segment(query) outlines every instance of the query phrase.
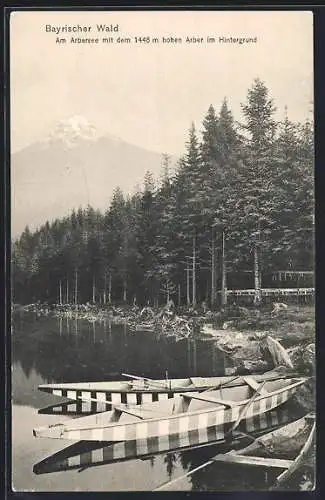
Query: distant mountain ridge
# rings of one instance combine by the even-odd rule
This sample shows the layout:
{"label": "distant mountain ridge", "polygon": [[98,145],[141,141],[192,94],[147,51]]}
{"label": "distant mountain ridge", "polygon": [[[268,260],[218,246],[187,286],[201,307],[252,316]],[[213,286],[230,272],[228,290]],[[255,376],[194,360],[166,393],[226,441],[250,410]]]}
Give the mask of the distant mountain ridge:
{"label": "distant mountain ridge", "polygon": [[[67,215],[72,209],[89,204],[95,208],[106,209],[109,205],[114,188],[120,186],[125,193],[132,193],[137,185],[142,186],[145,172],[149,170],[157,178],[161,171],[161,155],[126,142],[119,138],[109,135],[100,135],[95,127],[84,117],[75,116],[69,119],[59,122],[51,134],[43,141],[38,142],[12,154],[11,167],[11,229],[12,237],[20,235],[27,223],[32,230],[47,221]],[[175,157],[171,161],[175,163]]]}

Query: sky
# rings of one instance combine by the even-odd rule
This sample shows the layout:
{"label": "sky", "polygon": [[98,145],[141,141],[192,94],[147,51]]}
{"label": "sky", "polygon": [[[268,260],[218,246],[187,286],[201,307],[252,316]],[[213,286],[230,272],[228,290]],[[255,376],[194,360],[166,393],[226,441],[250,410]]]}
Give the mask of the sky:
{"label": "sky", "polygon": [[[218,108],[226,96],[236,120],[241,120],[241,103],[245,102],[248,90],[257,76],[266,83],[277,107],[277,117],[282,119],[287,105],[289,118],[295,121],[304,121],[309,115],[313,98],[313,16],[311,12],[296,11],[280,12],[191,11],[95,12],[34,11],[12,13],[10,23],[11,145],[13,153],[47,136],[59,121],[75,115],[85,116],[102,134],[108,133],[149,150],[179,155],[183,153],[192,120],[199,129],[210,104]],[[48,24],[52,28],[78,25],[92,27],[90,32],[56,34],[45,29]],[[256,43],[219,43],[219,37],[257,37]],[[119,32],[97,33],[97,24],[118,25]],[[71,37],[99,38],[99,44],[70,43]],[[159,43],[135,43],[135,37],[158,37]],[[162,37],[182,37],[182,43],[163,43]],[[186,37],[203,37],[203,43],[185,43]],[[117,37],[132,39],[131,43],[117,43]],[[113,36],[113,43],[102,43],[102,37]],[[206,36],[214,37],[217,43],[206,43]],[[67,43],[56,43],[57,37],[66,38]]]}

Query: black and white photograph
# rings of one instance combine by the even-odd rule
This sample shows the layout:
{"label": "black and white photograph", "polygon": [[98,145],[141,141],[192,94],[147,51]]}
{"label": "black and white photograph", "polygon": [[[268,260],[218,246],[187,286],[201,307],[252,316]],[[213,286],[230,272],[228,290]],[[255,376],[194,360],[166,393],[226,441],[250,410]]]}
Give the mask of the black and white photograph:
{"label": "black and white photograph", "polygon": [[10,12],[9,41],[10,62],[11,348],[11,487],[15,492],[176,492],[311,491],[316,489],[315,243],[313,12],[305,10],[53,10],[16,10]]}

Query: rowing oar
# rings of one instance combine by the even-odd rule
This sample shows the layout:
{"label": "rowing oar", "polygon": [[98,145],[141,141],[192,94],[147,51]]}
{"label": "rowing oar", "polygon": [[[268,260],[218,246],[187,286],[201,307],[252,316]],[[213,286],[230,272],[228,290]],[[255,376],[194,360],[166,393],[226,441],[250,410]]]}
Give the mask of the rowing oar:
{"label": "rowing oar", "polygon": [[264,380],[256,390],[253,395],[239,413],[238,417],[234,424],[231,428],[225,435],[225,440],[229,442],[230,441],[232,441],[233,437],[233,433],[236,429],[242,420],[246,415],[248,410],[257,397],[260,396],[261,392],[263,388],[266,383]]}
{"label": "rowing oar", "polygon": [[[166,379],[166,383],[156,380],[149,378],[132,375],[124,373],[122,373],[122,376],[130,378],[136,380],[146,382],[150,385],[150,384],[154,386],[156,385],[157,387],[162,388],[169,391],[172,391],[176,389],[179,390],[183,390],[191,388],[191,386],[189,387],[184,386],[186,387],[179,386],[172,388],[171,385],[171,380]],[[193,388],[195,386],[192,381]]]}
{"label": "rowing oar", "polygon": [[153,385],[156,385],[162,388],[170,389],[170,387],[164,383],[156,380],[144,377],[137,376],[124,373],[122,373],[122,376],[136,380],[140,381],[147,382]]}
{"label": "rowing oar", "polygon": [[216,390],[220,390],[220,392],[223,388],[228,386],[235,381],[242,378],[241,376],[236,376],[231,379],[223,383],[219,383],[219,385],[212,386],[202,391],[203,393],[210,392]]}

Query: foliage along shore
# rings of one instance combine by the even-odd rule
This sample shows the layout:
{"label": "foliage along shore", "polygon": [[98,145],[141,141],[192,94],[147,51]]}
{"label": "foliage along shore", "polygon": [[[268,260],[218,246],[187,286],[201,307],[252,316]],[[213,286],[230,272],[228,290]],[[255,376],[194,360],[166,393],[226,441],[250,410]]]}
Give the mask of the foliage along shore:
{"label": "foliage along shore", "polygon": [[270,356],[266,340],[270,336],[280,341],[287,350],[293,362],[294,368],[304,374],[315,374],[315,329],[314,308],[310,306],[291,306],[275,312],[271,307],[247,308],[234,305],[223,310],[212,311],[204,307],[198,308],[175,308],[171,303],[167,306],[158,308],[130,306],[102,306],[87,304],[77,306],[68,304],[62,305],[52,305],[36,303],[27,305],[13,305],[13,314],[34,313],[38,316],[47,316],[77,320],[85,320],[91,322],[110,322],[114,324],[126,324],[129,331],[145,331],[158,336],[170,337],[177,341],[185,339],[192,341],[198,340],[215,342],[218,348],[222,350],[231,358],[234,365],[234,372],[245,372],[264,371],[274,366],[274,361]]}

